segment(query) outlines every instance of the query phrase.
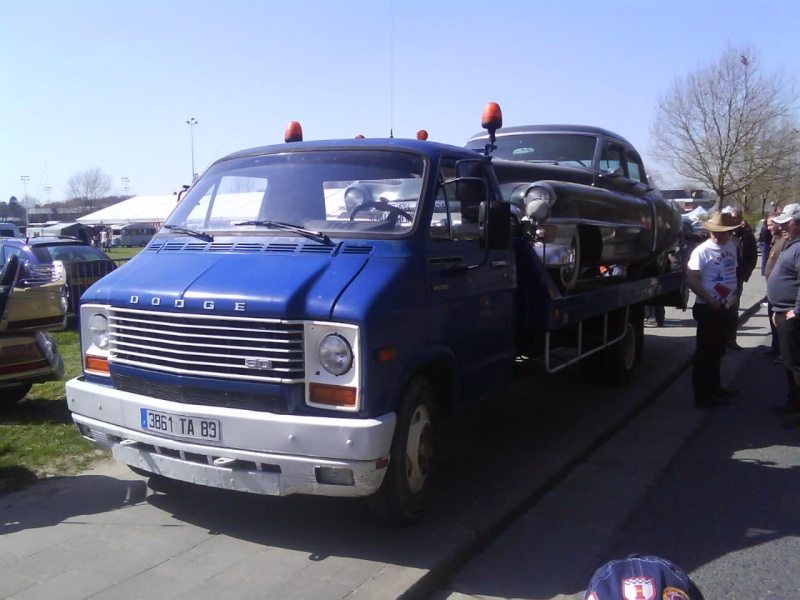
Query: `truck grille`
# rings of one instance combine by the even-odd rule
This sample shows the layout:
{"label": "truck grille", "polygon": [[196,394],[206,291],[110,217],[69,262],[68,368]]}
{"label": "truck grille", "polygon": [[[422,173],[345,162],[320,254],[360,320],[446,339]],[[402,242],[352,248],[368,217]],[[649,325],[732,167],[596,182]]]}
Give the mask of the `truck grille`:
{"label": "truck grille", "polygon": [[110,362],[169,373],[236,380],[277,383],[302,383],[305,377],[303,334],[303,323],[277,320],[183,314],[127,309],[113,309],[109,312]]}

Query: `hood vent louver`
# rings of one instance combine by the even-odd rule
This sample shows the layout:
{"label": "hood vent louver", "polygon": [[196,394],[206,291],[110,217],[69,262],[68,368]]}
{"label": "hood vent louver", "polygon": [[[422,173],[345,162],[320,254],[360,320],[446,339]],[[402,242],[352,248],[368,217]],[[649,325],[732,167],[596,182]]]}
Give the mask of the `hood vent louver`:
{"label": "hood vent louver", "polygon": [[371,254],[373,250],[373,246],[361,246],[347,245],[342,249],[341,254],[356,255],[366,255]]}
{"label": "hood vent louver", "polygon": [[[213,242],[209,243],[201,242],[170,241],[165,243],[152,243],[145,251],[150,252],[180,252],[184,251],[199,252],[212,252],[251,253],[308,254],[332,255],[338,246],[319,244],[280,243],[276,242],[271,243],[235,242]],[[344,254],[368,254],[372,251],[371,247],[345,247]]]}

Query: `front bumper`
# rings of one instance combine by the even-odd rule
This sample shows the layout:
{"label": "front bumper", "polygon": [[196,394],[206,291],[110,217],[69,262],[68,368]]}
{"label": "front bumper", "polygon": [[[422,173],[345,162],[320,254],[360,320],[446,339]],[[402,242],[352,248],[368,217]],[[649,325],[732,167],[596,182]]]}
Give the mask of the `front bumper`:
{"label": "front bumper", "polygon": [[[307,494],[352,497],[373,494],[380,486],[385,474],[396,418],[393,412],[375,419],[363,419],[282,415],[211,406],[185,405],[124,392],[76,378],[66,383],[67,402],[75,422],[86,439],[98,446],[110,450],[116,459],[131,466],[173,479],[219,488],[271,495]],[[222,434],[220,442],[189,440],[154,434],[140,427],[140,412],[143,408],[167,413],[219,420]]]}

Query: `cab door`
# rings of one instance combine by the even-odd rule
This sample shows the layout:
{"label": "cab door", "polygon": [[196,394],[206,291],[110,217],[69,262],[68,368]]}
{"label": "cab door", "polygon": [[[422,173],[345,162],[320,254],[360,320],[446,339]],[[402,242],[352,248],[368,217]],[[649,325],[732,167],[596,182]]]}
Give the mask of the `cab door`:
{"label": "cab door", "polygon": [[18,276],[20,264],[19,256],[16,254],[10,254],[6,259],[3,265],[0,274],[0,331],[6,330],[9,318],[9,307],[10,301]]}
{"label": "cab door", "polygon": [[[425,250],[425,268],[428,304],[428,330],[431,343],[444,345],[452,352],[459,364],[465,397],[479,396],[508,380],[514,365],[515,319],[515,267],[513,253],[509,247],[490,250],[481,247],[477,204],[460,203],[456,193],[456,158],[444,158],[440,161],[435,199]],[[484,180],[484,196],[488,201],[491,190],[485,169],[479,160],[475,174]]]}

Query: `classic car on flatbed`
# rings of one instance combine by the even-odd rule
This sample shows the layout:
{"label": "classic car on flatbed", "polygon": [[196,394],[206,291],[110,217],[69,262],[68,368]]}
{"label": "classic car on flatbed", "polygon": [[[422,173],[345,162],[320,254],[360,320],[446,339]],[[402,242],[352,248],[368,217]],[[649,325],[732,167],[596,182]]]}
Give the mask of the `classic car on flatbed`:
{"label": "classic car on flatbed", "polygon": [[[681,242],[681,211],[674,203],[663,198],[650,184],[640,155],[625,138],[599,127],[568,125],[532,125],[504,128],[498,131],[492,152],[493,164],[504,198],[511,203],[513,223],[519,234],[526,230],[534,238],[537,251],[562,291],[569,292],[581,277],[591,276],[614,269],[623,270],[632,278],[660,273],[669,268],[669,254],[679,249]],[[480,133],[470,138],[466,146],[482,152],[488,142],[488,134]]]}

